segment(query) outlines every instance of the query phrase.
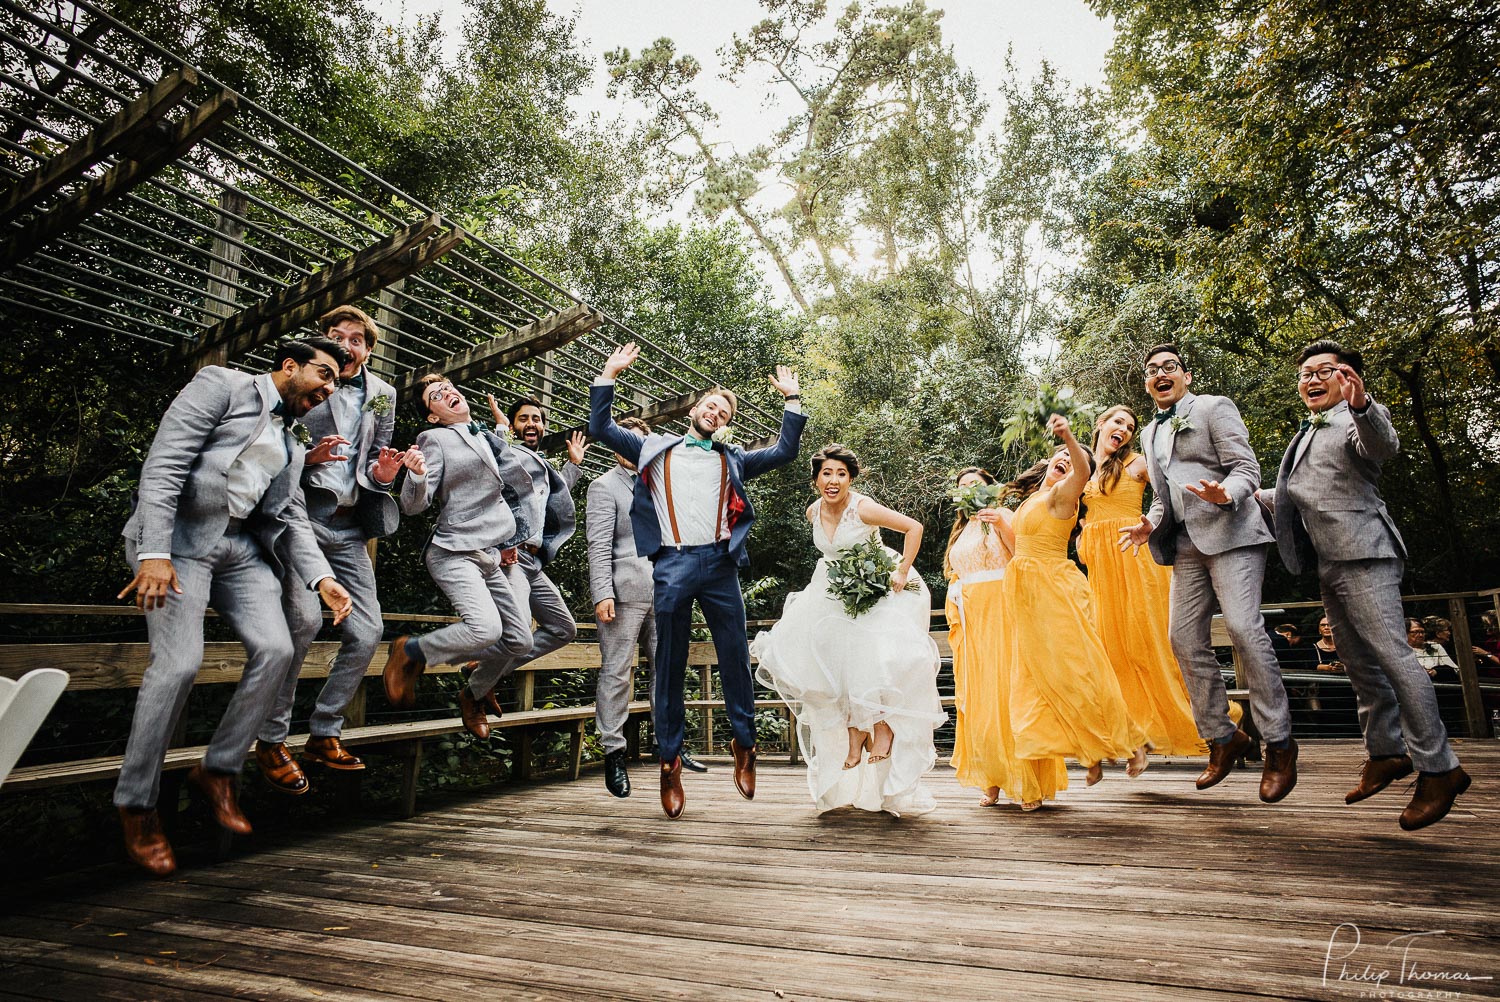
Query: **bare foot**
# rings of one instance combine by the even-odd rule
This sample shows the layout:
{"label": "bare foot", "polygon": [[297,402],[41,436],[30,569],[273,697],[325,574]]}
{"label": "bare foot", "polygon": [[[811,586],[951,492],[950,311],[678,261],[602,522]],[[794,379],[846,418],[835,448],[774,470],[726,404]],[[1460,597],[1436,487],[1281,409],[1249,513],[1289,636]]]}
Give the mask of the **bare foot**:
{"label": "bare foot", "polygon": [[985,807],[994,806],[999,802],[1000,794],[1000,788],[997,786],[990,786],[986,791],[980,802],[980,806]]}
{"label": "bare foot", "polygon": [[1086,774],[1086,786],[1090,787],[1100,782],[1103,777],[1103,772],[1102,763],[1095,763],[1088,767]]}
{"label": "bare foot", "polygon": [[1132,778],[1138,777],[1145,772],[1149,765],[1148,756],[1149,745],[1144,745],[1138,748],[1126,765],[1126,775]]}
{"label": "bare foot", "polygon": [[889,758],[894,739],[894,734],[888,723],[882,720],[876,723],[873,732],[873,744],[870,751],[869,762],[874,763],[883,761]]}
{"label": "bare foot", "polygon": [[852,769],[860,765],[864,750],[871,746],[871,734],[850,726],[848,730],[849,736],[849,752],[843,764],[845,770]]}

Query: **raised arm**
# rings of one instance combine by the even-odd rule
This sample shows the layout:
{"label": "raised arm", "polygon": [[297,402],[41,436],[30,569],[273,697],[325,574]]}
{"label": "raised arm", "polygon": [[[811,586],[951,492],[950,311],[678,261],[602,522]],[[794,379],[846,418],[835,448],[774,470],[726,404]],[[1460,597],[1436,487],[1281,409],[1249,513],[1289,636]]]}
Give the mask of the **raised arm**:
{"label": "raised arm", "polygon": [[1060,415],[1054,414],[1049,417],[1047,424],[1049,432],[1059,439],[1067,450],[1070,466],[1069,474],[1054,485],[1048,500],[1049,511],[1056,517],[1065,518],[1075,510],[1091,474],[1089,457],[1072,432],[1068,420]]}
{"label": "raised arm", "polygon": [[590,409],[588,433],[590,437],[637,464],[644,440],[639,434],[620,428],[615,422],[612,411],[614,398],[615,382],[619,374],[639,357],[639,348],[632,342],[616,348],[609,357],[600,376],[596,379],[590,390]]}
{"label": "raised arm", "polygon": [[918,520],[865,498],[860,503],[858,514],[860,519],[867,524],[889,529],[905,534],[902,558],[892,578],[892,590],[899,592],[905,588],[911,570],[921,546],[924,528]]}
{"label": "raised arm", "polygon": [[785,366],[778,366],[776,374],[768,377],[772,386],[782,393],[785,401],[781,428],[776,443],[763,449],[746,452],[744,456],[744,477],[749,479],[789,463],[795,459],[800,449],[800,439],[807,420],[800,407],[800,385],[795,371]]}

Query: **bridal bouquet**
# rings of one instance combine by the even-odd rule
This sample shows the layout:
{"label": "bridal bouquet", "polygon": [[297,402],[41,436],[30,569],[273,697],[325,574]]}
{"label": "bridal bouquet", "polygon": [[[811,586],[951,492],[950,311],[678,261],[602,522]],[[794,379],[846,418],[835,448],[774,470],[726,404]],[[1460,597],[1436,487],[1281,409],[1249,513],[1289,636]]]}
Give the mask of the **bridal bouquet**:
{"label": "bridal bouquet", "polygon": [[1012,405],[1012,415],[1006,420],[1001,437],[1001,445],[1008,448],[1016,444],[1029,451],[1050,454],[1056,443],[1046,427],[1049,416],[1055,413],[1065,418],[1077,429],[1086,429],[1092,422],[1095,408],[1078,398],[1073,387],[1064,386],[1055,388],[1051,384],[1041,383],[1034,394],[1018,394]]}
{"label": "bridal bouquet", "polygon": [[[1000,506],[1003,489],[1002,485],[985,483],[981,481],[964,487],[956,487],[950,491],[950,497],[956,504],[959,512],[967,519],[972,517],[982,510]],[[989,523],[981,523],[984,534],[988,534],[992,531]]]}
{"label": "bridal bouquet", "polygon": [[[897,563],[877,540],[871,539],[843,549],[837,557],[828,561],[827,569],[830,594],[839,600],[850,617],[857,617],[871,608],[883,597],[891,591],[891,578],[897,568]],[[920,586],[914,576],[908,580],[905,591],[920,591]]]}

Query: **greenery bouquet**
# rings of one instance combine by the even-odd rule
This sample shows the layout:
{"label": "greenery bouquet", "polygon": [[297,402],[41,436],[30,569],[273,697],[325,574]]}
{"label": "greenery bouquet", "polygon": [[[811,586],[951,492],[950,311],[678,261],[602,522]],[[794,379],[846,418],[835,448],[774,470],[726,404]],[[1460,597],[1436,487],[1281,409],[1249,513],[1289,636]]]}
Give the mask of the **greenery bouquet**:
{"label": "greenery bouquet", "polygon": [[1006,420],[1001,437],[1001,445],[1007,448],[1018,445],[1027,451],[1050,454],[1056,443],[1046,426],[1049,418],[1054,413],[1065,417],[1078,433],[1078,429],[1090,427],[1097,408],[1079,399],[1074,389],[1068,386],[1054,387],[1047,383],[1041,383],[1033,393],[1019,393],[1012,404],[1012,415]]}
{"label": "greenery bouquet", "polygon": [[[871,539],[844,549],[836,558],[828,561],[827,568],[830,594],[839,599],[850,618],[857,617],[871,608],[883,597],[891,591],[891,578],[897,569],[897,563],[879,541]],[[905,591],[920,591],[920,585],[914,576],[908,580]]]}
{"label": "greenery bouquet", "polygon": [[[981,481],[962,487],[955,487],[950,492],[950,498],[956,503],[959,513],[966,518],[971,518],[981,510],[1000,506],[1003,489],[1002,485],[985,483]],[[989,523],[981,523],[984,534],[988,534],[992,531]]]}

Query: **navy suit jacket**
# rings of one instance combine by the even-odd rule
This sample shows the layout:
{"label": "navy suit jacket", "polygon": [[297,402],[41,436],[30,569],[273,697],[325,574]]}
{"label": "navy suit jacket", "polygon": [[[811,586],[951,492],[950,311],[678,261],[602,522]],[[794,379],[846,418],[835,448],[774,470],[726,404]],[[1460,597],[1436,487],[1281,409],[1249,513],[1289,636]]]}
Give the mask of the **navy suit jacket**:
{"label": "navy suit jacket", "polygon": [[[666,450],[682,442],[682,435],[651,434],[645,437],[616,425],[612,413],[615,385],[609,383],[592,385],[590,395],[589,436],[630,460],[640,473],[636,480],[631,510],[632,526],[638,555],[654,560],[665,547],[651,490],[649,466]],[[731,497],[728,503],[731,530],[729,549],[737,565],[748,564],[747,537],[756,516],[744,486],[745,481],[791,462],[798,455],[801,435],[808,419],[805,414],[785,410],[777,442],[766,448],[750,451],[716,442],[713,448],[727,456]]]}

